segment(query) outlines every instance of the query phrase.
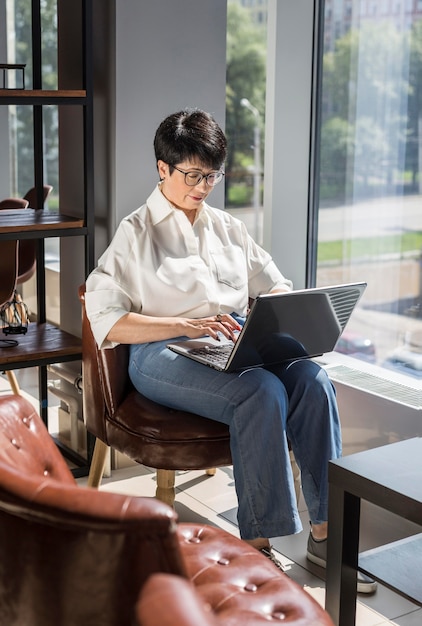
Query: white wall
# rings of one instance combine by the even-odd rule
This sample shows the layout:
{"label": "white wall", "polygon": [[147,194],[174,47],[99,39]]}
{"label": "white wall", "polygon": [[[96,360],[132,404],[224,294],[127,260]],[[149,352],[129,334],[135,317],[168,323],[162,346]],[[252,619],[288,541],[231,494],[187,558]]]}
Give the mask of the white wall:
{"label": "white wall", "polygon": [[[226,0],[155,0],[151,2],[136,0],[94,0],[95,17],[94,40],[95,75],[95,181],[96,260],[112,237],[120,220],[144,202],[158,180],[154,161],[153,138],[156,128],[164,117],[186,106],[196,106],[210,111],[224,128],[225,116],[226,52]],[[80,307],[75,295],[78,286],[85,278],[82,271],[83,241],[72,237],[61,241],[61,322],[63,328],[75,334],[80,334]],[[61,205],[74,215],[75,203],[69,200],[75,194],[73,178],[76,174],[78,147],[65,154],[60,173]],[[222,207],[224,190],[223,186],[213,192],[213,201]],[[65,30],[72,32],[68,22],[72,18],[63,4],[66,17]]]}
{"label": "white wall", "polygon": [[291,2],[268,1],[268,46],[267,69],[265,182],[264,197],[264,247],[269,249],[281,271],[294,282],[295,288],[304,288],[306,279],[307,229],[309,196],[309,175],[311,159],[310,145],[312,102],[312,84],[314,45],[314,3],[307,0],[295,0]]}
{"label": "white wall", "polygon": [[[226,50],[226,0],[156,0],[152,2],[140,2],[136,0],[117,1],[116,22],[115,152],[115,207],[113,211],[116,222],[142,204],[158,180],[153,151],[153,139],[156,128],[165,116],[187,106],[199,107],[211,112],[224,128],[225,118]],[[213,192],[213,201],[223,203],[223,186]]]}

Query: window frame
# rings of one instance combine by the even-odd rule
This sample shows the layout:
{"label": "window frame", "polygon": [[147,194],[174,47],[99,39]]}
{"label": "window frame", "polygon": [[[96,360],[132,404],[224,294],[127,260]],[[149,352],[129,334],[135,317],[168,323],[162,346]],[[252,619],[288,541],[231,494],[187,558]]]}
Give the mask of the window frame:
{"label": "window frame", "polygon": [[[285,275],[293,280],[295,288],[315,286],[318,236],[320,108],[325,0],[298,0],[294,3],[279,3],[275,0],[269,0],[268,6],[267,98],[266,121],[266,172],[264,184],[264,247],[269,250],[280,269]],[[371,376],[379,376],[387,380],[392,373],[378,366],[340,355],[340,361]],[[367,396],[369,406],[375,392],[360,388],[359,392]],[[307,101],[298,104],[299,96]],[[409,388],[415,382],[409,378]]]}

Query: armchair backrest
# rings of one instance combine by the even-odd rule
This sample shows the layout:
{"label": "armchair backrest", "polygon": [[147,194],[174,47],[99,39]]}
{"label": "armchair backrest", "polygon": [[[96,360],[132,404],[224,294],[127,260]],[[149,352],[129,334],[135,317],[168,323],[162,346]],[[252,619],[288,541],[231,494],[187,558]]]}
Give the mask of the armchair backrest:
{"label": "armchair backrest", "polygon": [[176,515],[170,507],[153,498],[130,497],[77,486],[60,453],[51,439],[42,421],[25,398],[18,396],[3,396],[0,403],[0,624],[42,626],[132,626],[136,599],[144,582],[154,572],[169,572],[186,576],[176,531]]}
{"label": "armchair backrest", "polygon": [[128,345],[120,345],[114,348],[98,350],[85,309],[85,285],[80,285],[79,294],[82,310],[82,341],[83,363],[83,401],[85,422],[88,430],[103,441],[107,441],[105,430],[106,418],[114,414],[124,398],[132,387],[128,374],[129,350]]}
{"label": "armchair backrest", "polygon": [[51,192],[53,188],[51,185],[43,185],[41,196],[41,203],[39,200],[39,190],[35,187],[33,187],[27,191],[28,192],[24,195],[24,199],[28,201],[30,208],[37,209],[44,209],[44,204],[47,198]]}
{"label": "armchair backrest", "polygon": [[6,198],[0,201],[0,210],[7,209],[18,209],[27,208],[29,203],[28,200],[21,198],[15,198],[11,197],[13,198]]}
{"label": "armchair backrest", "polygon": [[28,475],[35,479],[45,480],[49,478],[57,480],[62,484],[75,485],[75,480],[69,468],[32,404],[20,395],[0,397],[0,463],[23,476]]}
{"label": "armchair backrest", "polygon": [[1,245],[2,249],[2,259],[0,265],[0,306],[7,302],[12,298],[16,285],[18,266],[18,241],[14,240],[9,241],[2,241]]}

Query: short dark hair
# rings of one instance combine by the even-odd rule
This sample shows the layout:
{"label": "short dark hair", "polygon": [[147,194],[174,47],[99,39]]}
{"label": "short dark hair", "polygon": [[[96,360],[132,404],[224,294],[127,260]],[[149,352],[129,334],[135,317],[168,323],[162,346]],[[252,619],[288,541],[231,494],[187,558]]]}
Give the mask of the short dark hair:
{"label": "short dark hair", "polygon": [[187,160],[196,160],[205,166],[217,170],[221,168],[225,160],[227,151],[227,142],[224,133],[211,114],[195,108],[193,109],[185,109],[171,115],[164,119],[157,129],[154,140],[154,146],[156,161],[161,160],[171,166]]}

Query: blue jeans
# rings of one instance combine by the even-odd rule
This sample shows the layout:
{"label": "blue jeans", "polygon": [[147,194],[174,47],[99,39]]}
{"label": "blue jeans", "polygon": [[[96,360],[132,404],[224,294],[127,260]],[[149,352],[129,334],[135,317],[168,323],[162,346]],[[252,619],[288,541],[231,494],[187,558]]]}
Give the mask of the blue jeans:
{"label": "blue jeans", "polygon": [[301,532],[302,527],[297,508],[288,445],[289,440],[301,472],[302,488],[311,522],[317,524],[327,520],[328,496],[328,461],[341,456],[341,431],[334,389],[325,371],[311,360],[299,360],[287,365],[274,366],[270,369],[256,368],[236,373],[219,372],[166,349],[167,341],[131,345],[129,375],[134,385],[141,393],[154,401],[176,409],[186,410],[226,424],[230,427],[231,450],[236,491],[238,499],[238,523],[242,539],[268,538]]}

